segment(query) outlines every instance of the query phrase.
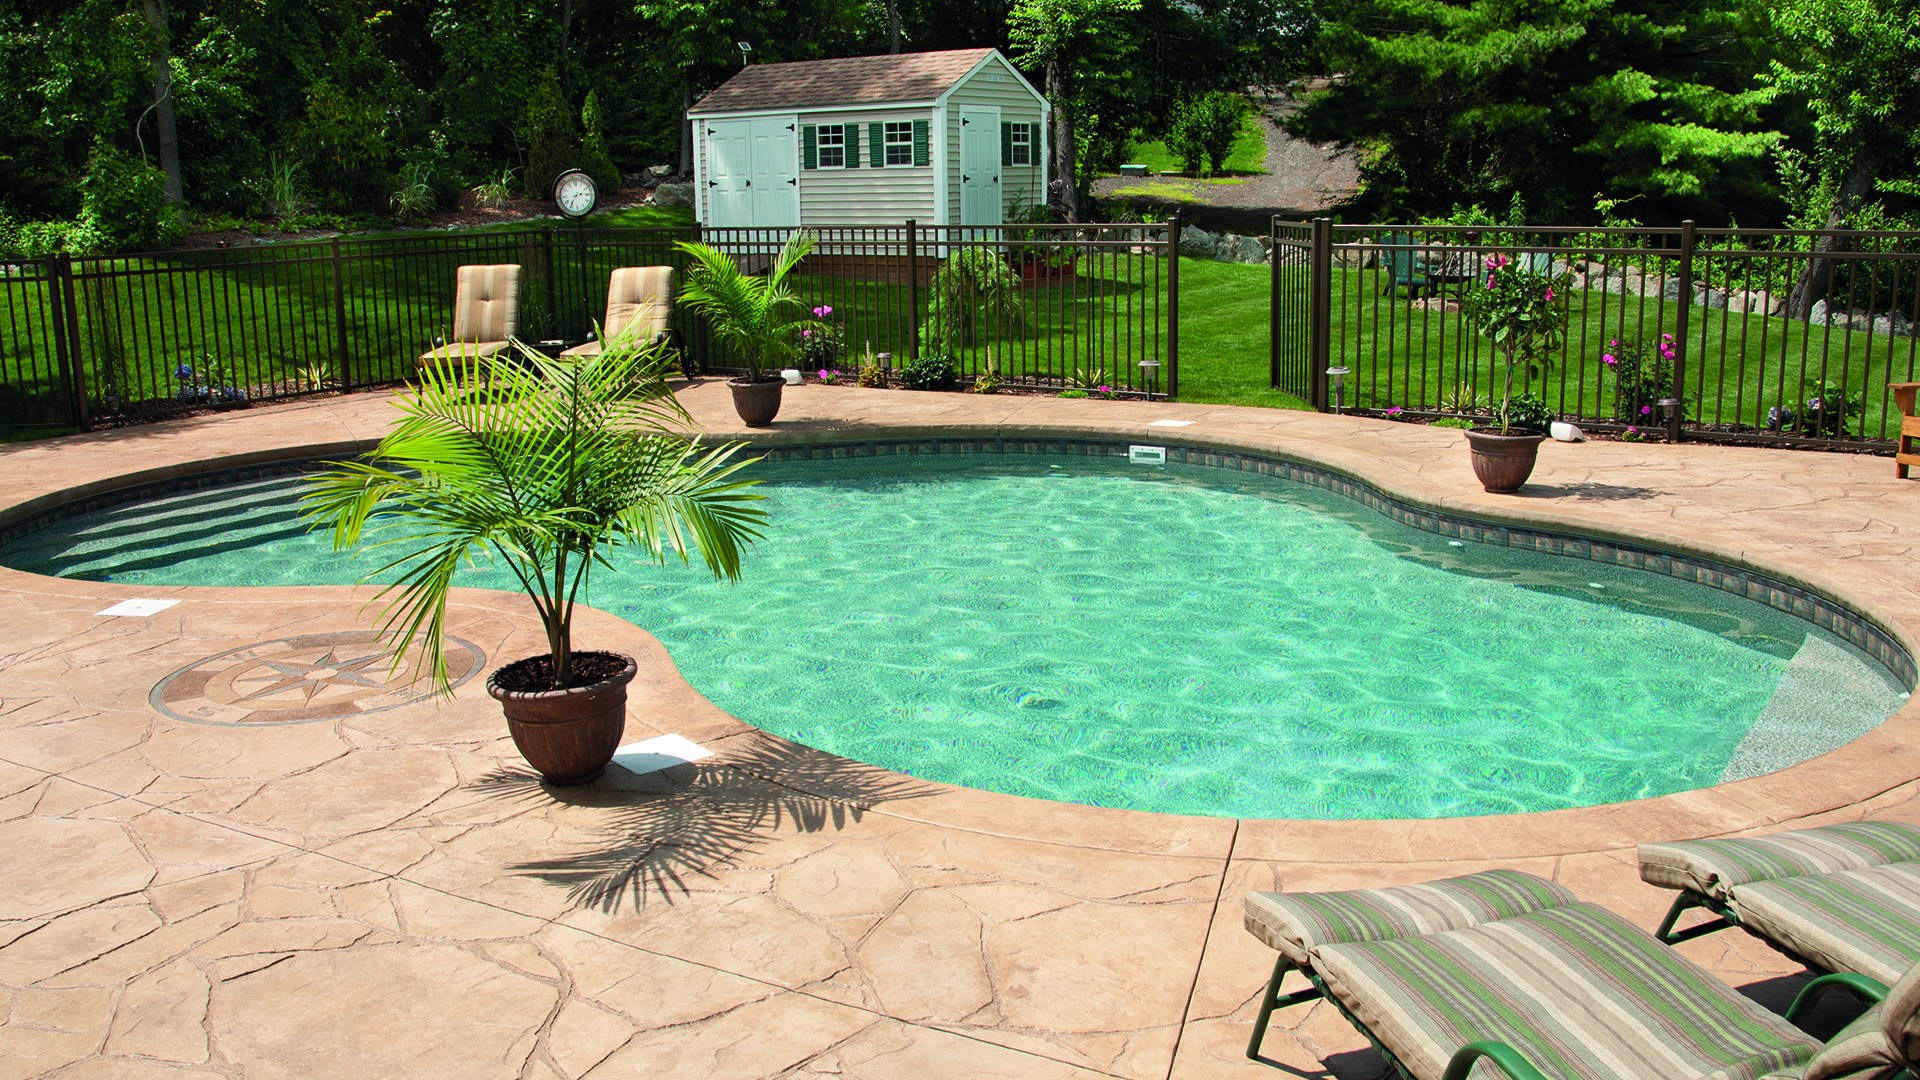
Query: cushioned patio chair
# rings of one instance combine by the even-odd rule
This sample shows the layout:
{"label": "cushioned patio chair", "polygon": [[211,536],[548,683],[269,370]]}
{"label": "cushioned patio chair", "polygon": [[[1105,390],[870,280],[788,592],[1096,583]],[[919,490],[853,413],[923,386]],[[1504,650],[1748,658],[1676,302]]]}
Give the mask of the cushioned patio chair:
{"label": "cushioned patio chair", "polygon": [[1387,271],[1387,281],[1382,295],[1394,294],[1403,288],[1409,289],[1412,299],[1419,300],[1421,292],[1431,287],[1420,251],[1414,247],[1415,241],[1411,236],[1394,234],[1382,237],[1379,255],[1381,264]]}
{"label": "cushioned patio chair", "polygon": [[[1326,997],[1371,1040],[1400,1074],[1413,1080],[1467,1080],[1505,1076],[1517,1080],[1789,1080],[1891,1078],[1910,1065],[1920,1027],[1920,972],[1906,974],[1889,1006],[1857,1021],[1826,1047],[1791,1024],[1836,987],[1871,1001],[1888,996],[1886,986],[1858,975],[1824,975],[1802,991],[1786,1019],[1772,1015],[1638,927],[1544,879],[1512,871],[1492,871],[1420,885],[1329,893],[1250,893],[1246,900],[1246,928],[1281,954],[1265,992],[1247,1055],[1254,1058],[1274,1008]],[[1297,969],[1312,987],[1282,996],[1282,978]]]}
{"label": "cushioned patio chair", "polygon": [[[1887,983],[1920,961],[1920,828],[1895,822],[1850,822],[1770,835],[1641,845],[1638,850],[1641,877],[1650,884],[1681,891],[1655,935],[1665,942],[1679,942],[1737,925],[1795,959],[1817,970],[1860,973]],[[1708,910],[1721,918],[1675,931],[1680,916],[1695,907]]]}
{"label": "cushioned patio chair", "polygon": [[472,359],[494,355],[509,348],[516,334],[521,266],[517,264],[465,265],[457,267],[453,327],[450,338],[420,356],[418,362],[422,366],[437,361]]}
{"label": "cushioned patio chair", "polygon": [[624,340],[637,344],[645,344],[664,339],[668,334],[672,311],[672,292],[673,272],[671,266],[648,266],[615,268],[610,277],[605,314],[597,339],[563,350],[562,358],[598,355],[606,343]]}

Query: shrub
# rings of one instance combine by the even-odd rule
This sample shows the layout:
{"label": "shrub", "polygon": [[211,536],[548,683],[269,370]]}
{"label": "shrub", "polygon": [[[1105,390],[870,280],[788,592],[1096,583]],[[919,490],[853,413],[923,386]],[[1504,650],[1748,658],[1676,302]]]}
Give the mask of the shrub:
{"label": "shrub", "polygon": [[382,111],[374,101],[354,95],[326,78],[312,84],[306,114],[292,142],[299,154],[301,168],[314,184],[323,202],[329,209],[376,208],[388,197],[387,182],[391,174],[392,150],[386,134]]}
{"label": "shrub", "polygon": [[979,328],[999,318],[1016,328],[1024,323],[1024,306],[1019,295],[1019,276],[996,251],[986,248],[970,248],[952,254],[933,274],[929,287],[927,318],[921,329],[921,341],[924,352],[938,352],[958,344],[974,344]]}
{"label": "shrub", "polygon": [[885,370],[870,357],[868,361],[861,366],[857,374],[857,384],[862,387],[871,388],[885,388],[888,384],[888,379]]}
{"label": "shrub", "polygon": [[473,186],[469,191],[473,204],[477,207],[491,209],[500,209],[505,207],[513,189],[515,169],[508,167],[502,169],[499,174]]}
{"label": "shrub", "polygon": [[184,236],[184,225],[177,210],[164,197],[164,177],[160,170],[101,140],[96,142],[82,184],[82,204],[80,220],[66,238],[73,250],[156,250],[174,246]]}
{"label": "shrub", "polygon": [[1220,91],[1214,91],[1188,100],[1176,106],[1165,141],[1169,149],[1182,158],[1186,171],[1197,174],[1206,166],[1210,172],[1220,170],[1231,151],[1248,107],[1246,100],[1241,96]]}
{"label": "shrub", "polygon": [[911,390],[925,390],[932,391],[953,389],[957,382],[957,377],[952,359],[945,354],[929,352],[909,359],[899,370],[899,379],[903,388]]}
{"label": "shrub", "polygon": [[1543,432],[1547,431],[1556,417],[1554,413],[1544,401],[1531,395],[1522,394],[1512,398],[1508,408],[1509,419],[1512,426],[1521,427]]}
{"label": "shrub", "polygon": [[306,210],[308,202],[299,164],[290,156],[283,156],[277,151],[269,152],[266,171],[248,183],[260,210],[281,222],[297,217]]}
{"label": "shrub", "polygon": [[435,207],[437,200],[431,182],[431,170],[422,164],[414,163],[406,166],[398,178],[397,186],[390,199],[390,205],[397,220],[410,223],[421,223],[425,221],[429,212]]}
{"label": "shrub", "polygon": [[834,310],[829,304],[813,307],[812,312],[815,319],[822,320],[820,324],[801,330],[796,355],[797,364],[801,369],[816,370],[833,368],[845,353],[846,347],[842,330],[836,325],[825,321]]}
{"label": "shrub", "polygon": [[609,196],[618,192],[621,186],[621,174],[610,153],[603,132],[603,120],[597,90],[590,90],[586,97],[581,119],[582,139],[581,167],[594,181],[601,192]]}
{"label": "shrub", "polygon": [[1655,347],[1649,347],[1637,339],[1609,339],[1609,351],[1601,356],[1602,363],[1612,372],[1615,382],[1614,419],[1629,423],[1650,422],[1658,402],[1671,396],[1673,381],[1672,363],[1675,353],[1672,334],[1663,334]]}
{"label": "shrub", "polygon": [[565,103],[556,70],[550,67],[536,83],[522,116],[521,132],[526,148],[525,192],[529,198],[545,198],[558,175],[573,166],[579,141],[570,112]]}

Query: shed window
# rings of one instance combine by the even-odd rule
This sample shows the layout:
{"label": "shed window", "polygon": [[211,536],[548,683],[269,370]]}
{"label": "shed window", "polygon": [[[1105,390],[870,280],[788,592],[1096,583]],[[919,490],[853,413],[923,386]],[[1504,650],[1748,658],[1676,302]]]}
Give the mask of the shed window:
{"label": "shed window", "polygon": [[884,165],[889,166],[911,166],[915,164],[914,125],[910,122],[886,122],[884,129]]}
{"label": "shed window", "polygon": [[844,126],[838,125],[825,125],[818,127],[816,137],[817,167],[823,169],[839,169],[846,167],[846,142]]}
{"label": "shed window", "polygon": [[1009,149],[1007,166],[1029,166],[1033,164],[1032,142],[1033,138],[1033,126],[1024,123],[1009,125]]}

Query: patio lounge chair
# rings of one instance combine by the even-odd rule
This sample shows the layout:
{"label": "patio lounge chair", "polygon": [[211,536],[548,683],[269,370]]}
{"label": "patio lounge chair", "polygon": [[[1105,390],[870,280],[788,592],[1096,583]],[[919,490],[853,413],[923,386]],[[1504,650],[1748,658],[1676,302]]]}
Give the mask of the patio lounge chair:
{"label": "patio lounge chair", "polygon": [[[1246,900],[1246,928],[1281,953],[1262,1001],[1248,1055],[1254,1057],[1273,1009],[1325,996],[1372,1041],[1402,1076],[1423,1080],[1509,1077],[1513,1080],[1767,1080],[1897,1077],[1920,1049],[1920,969],[1906,974],[1893,991],[1859,975],[1824,975],[1802,991],[1786,1019],[1773,1015],[1629,922],[1549,881],[1514,871],[1492,871],[1420,885],[1329,893],[1250,893]],[[1884,1004],[1862,1016],[1825,1046],[1790,1023],[1835,987]],[[1305,973],[1313,987],[1281,996],[1281,979],[1292,969]]]}
{"label": "patio lounge chair", "polygon": [[450,338],[420,356],[418,362],[423,367],[431,362],[486,357],[507,350],[516,334],[521,266],[517,264],[489,265],[464,265],[457,268],[453,326]]}
{"label": "patio lounge chair", "polygon": [[624,339],[637,343],[651,343],[667,336],[672,312],[672,292],[673,272],[671,266],[648,266],[615,268],[610,277],[605,315],[597,339],[563,350],[562,358],[598,355],[606,343]]}
{"label": "patio lounge chair", "polygon": [[[1824,971],[1855,972],[1887,983],[1920,961],[1920,828],[1895,822],[1847,822],[1818,828],[1758,836],[1640,845],[1640,875],[1648,883],[1681,891],[1655,935],[1665,942],[1679,942],[1737,925],[1807,966]],[[1673,928],[1684,911],[1701,907],[1722,917],[1678,932]]]}
{"label": "patio lounge chair", "polygon": [[1380,259],[1388,274],[1388,280],[1382,295],[1394,294],[1402,288],[1411,289],[1411,299],[1419,299],[1422,291],[1431,287],[1421,254],[1414,246],[1415,240],[1411,236],[1395,234],[1381,238]]}

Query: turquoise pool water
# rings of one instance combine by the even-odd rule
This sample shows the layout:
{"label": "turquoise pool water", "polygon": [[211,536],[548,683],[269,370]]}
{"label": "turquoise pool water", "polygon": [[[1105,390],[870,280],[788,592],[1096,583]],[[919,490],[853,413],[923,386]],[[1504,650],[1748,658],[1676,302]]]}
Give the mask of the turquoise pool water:
{"label": "turquoise pool water", "polygon": [[[1891,715],[1905,695],[1884,668],[1810,624],[1704,586],[1602,564],[1460,542],[1401,526],[1322,489],[1218,469],[1131,465],[1105,458],[912,456],[758,466],[774,525],[748,556],[745,586],[714,583],[697,571],[640,561],[597,575],[591,600],[659,636],[691,683],[737,717],[812,746],[928,779],[1061,801],[1220,816],[1319,818],[1437,817],[1542,810],[1661,795],[1784,766],[1853,739]],[[162,497],[65,521],[0,549],[0,562],[39,573],[152,584],[247,585],[354,583],[374,564],[305,533],[293,510],[301,480],[286,477]],[[512,589],[506,572],[482,564],[462,583]]]}

